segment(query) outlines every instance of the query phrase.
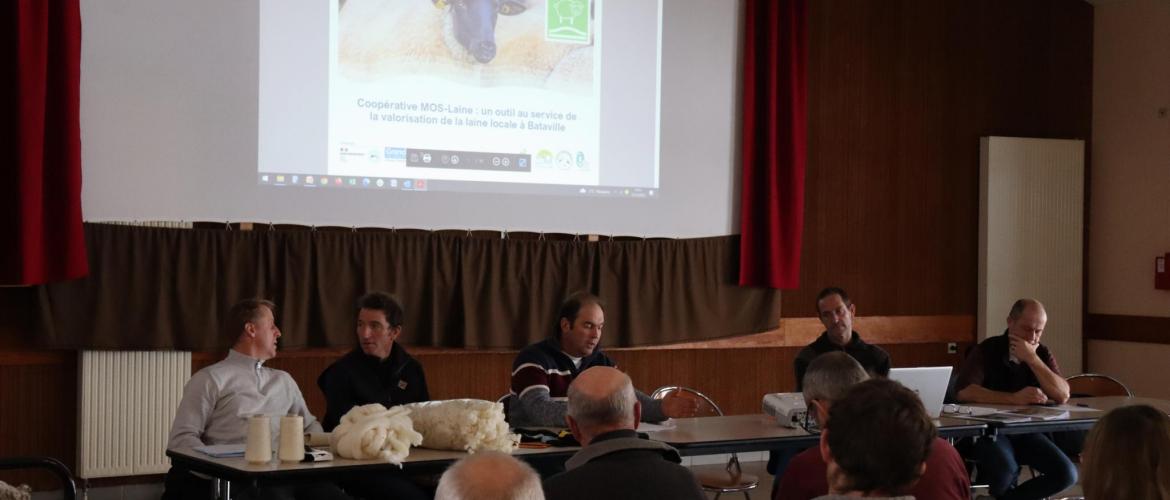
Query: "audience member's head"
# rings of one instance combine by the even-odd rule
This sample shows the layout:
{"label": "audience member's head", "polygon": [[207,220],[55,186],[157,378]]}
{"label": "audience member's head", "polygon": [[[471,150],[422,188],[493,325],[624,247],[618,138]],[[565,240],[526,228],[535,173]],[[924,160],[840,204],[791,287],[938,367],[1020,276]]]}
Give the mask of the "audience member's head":
{"label": "audience member's head", "polygon": [[925,462],[937,433],[935,427],[916,394],[898,383],[887,379],[870,379],[854,385],[832,404],[821,438],[820,451],[827,465],[827,476],[830,492],[840,494],[860,494],[864,496],[892,496],[900,494],[912,487],[925,470]]}
{"label": "audience member's head", "polygon": [[262,360],[270,359],[276,357],[277,339],[282,335],[279,329],[275,324],[275,304],[267,300],[256,298],[251,298],[239,302],[232,306],[228,314],[225,331],[234,339],[233,349],[243,354]]}
{"label": "audience member's head", "polygon": [[392,296],[384,292],[372,292],[365,295],[358,300],[358,307],[356,331],[360,346],[365,354],[385,360],[391,353],[394,343],[402,331],[404,313],[401,304]]}
{"label": "audience member's head", "polygon": [[598,297],[586,292],[578,292],[569,296],[562,305],[559,312],[555,333],[565,353],[574,357],[583,357],[592,354],[595,349],[599,345],[604,325],[604,314],[603,305]]}
{"label": "audience member's head", "polygon": [[852,386],[869,378],[863,367],[850,355],[842,351],[836,351],[817,356],[809,365],[805,373],[802,385],[803,396],[808,408],[819,424],[823,426],[828,416],[828,411],[832,404],[843,396]]}
{"label": "audience member's head", "polygon": [[478,452],[460,460],[447,469],[441,476],[435,495],[435,500],[543,500],[544,496],[539,475],[527,464],[509,455],[497,452]]}
{"label": "audience member's head", "polygon": [[1170,417],[1156,409],[1145,405],[1115,408],[1098,421],[1088,435],[1083,456],[1083,492],[1087,500],[1119,499],[1146,500],[1170,500]]}
{"label": "audience member's head", "polygon": [[568,404],[566,420],[574,435],[583,446],[588,444],[597,436],[611,431],[623,429],[635,429],[641,417],[641,407],[637,400],[630,378],[622,372],[612,367],[597,366],[584,370],[573,381],[567,390]]}
{"label": "audience member's head", "polygon": [[828,287],[819,292],[816,299],[816,305],[818,316],[826,330],[828,339],[833,343],[840,346],[846,345],[852,339],[852,323],[856,310],[855,306],[849,298],[845,290],[837,287]]}

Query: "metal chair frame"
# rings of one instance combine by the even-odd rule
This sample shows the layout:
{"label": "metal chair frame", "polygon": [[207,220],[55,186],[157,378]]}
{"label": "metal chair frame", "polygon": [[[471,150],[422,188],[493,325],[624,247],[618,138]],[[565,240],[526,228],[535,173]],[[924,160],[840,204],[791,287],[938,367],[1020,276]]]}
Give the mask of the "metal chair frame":
{"label": "metal chair frame", "polygon": [[76,493],[76,484],[70,470],[62,462],[50,457],[36,456],[38,457],[22,457],[0,458],[0,470],[9,469],[41,468],[47,469],[58,477],[62,484],[63,496],[64,500],[75,500],[77,496]]}
{"label": "metal chair frame", "polygon": [[1083,374],[1074,375],[1065,379],[1069,382],[1080,379],[1104,379],[1116,384],[1124,390],[1127,396],[1133,397],[1134,393],[1128,387],[1128,386],[1119,380],[1111,376],[1097,373],[1081,373]]}
{"label": "metal chair frame", "polygon": [[[709,397],[697,390],[682,386],[663,386],[653,391],[650,395],[652,399],[661,400],[671,393],[680,392],[685,392],[699,398],[711,406],[719,416],[725,415],[720,407]],[[750,500],[750,490],[758,487],[759,483],[758,479],[753,482],[747,482],[744,486],[736,487],[720,487],[701,484],[703,490],[716,493],[715,499],[719,499],[723,493],[732,493],[741,492]],[[732,478],[742,475],[742,468],[737,454],[732,452],[725,469]]]}

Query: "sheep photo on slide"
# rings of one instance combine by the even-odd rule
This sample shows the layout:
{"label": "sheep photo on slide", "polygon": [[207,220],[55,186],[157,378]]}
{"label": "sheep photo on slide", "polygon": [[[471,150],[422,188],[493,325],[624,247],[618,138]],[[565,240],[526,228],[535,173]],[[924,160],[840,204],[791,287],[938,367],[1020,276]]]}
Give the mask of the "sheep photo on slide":
{"label": "sheep photo on slide", "polygon": [[427,75],[467,84],[483,86],[525,86],[582,94],[591,94],[593,82],[593,43],[589,30],[568,30],[580,33],[582,42],[550,41],[546,35],[546,18],[550,7],[555,15],[548,22],[577,22],[584,26],[592,26],[583,16],[592,16],[591,0],[344,0],[339,7],[337,48],[340,74],[360,83],[404,76]]}

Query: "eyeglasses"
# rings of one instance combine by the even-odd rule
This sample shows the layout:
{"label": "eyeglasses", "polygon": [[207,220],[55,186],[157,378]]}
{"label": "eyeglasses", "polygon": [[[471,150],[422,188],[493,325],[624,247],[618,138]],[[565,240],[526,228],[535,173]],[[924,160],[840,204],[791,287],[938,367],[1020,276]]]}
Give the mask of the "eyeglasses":
{"label": "eyeglasses", "polygon": [[817,435],[821,434],[821,429],[815,419],[810,416],[812,414],[812,410],[807,410],[804,414],[803,418],[800,424],[801,428],[810,434]]}
{"label": "eyeglasses", "polygon": [[972,407],[955,404],[945,404],[943,407],[943,413],[955,414],[962,415],[973,415],[974,411]]}

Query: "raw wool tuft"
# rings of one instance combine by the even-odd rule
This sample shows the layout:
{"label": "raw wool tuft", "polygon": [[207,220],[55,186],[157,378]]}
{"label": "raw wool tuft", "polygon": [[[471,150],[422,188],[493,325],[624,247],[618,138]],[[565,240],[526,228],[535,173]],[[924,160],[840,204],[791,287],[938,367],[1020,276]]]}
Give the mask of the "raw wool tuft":
{"label": "raw wool tuft", "polygon": [[508,423],[504,420],[503,403],[472,399],[455,399],[457,400],[434,401],[403,405],[410,410],[414,428],[423,434],[423,447],[444,450],[458,450],[473,453],[477,451],[496,451],[509,453],[519,445],[519,435],[510,433]]}
{"label": "raw wool tuft", "polygon": [[0,480],[0,500],[31,500],[31,489],[28,485],[14,486],[8,484]]}
{"label": "raw wool tuft", "polygon": [[402,461],[409,455],[410,447],[422,444],[424,437],[413,428],[409,409],[399,406],[387,409],[380,404],[374,403],[353,408],[342,417],[330,437],[330,445],[334,453],[344,458],[359,459],[381,458],[391,463],[401,466]]}

